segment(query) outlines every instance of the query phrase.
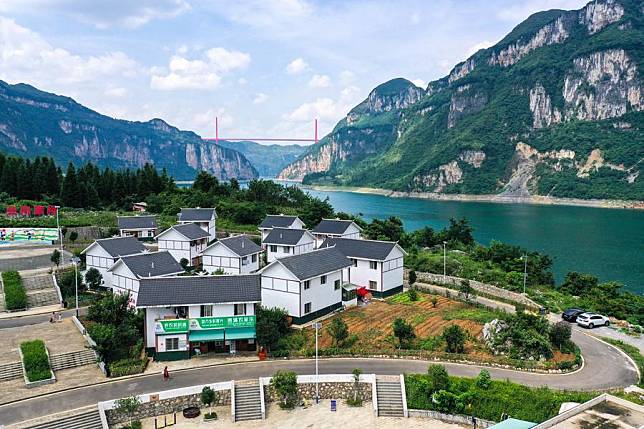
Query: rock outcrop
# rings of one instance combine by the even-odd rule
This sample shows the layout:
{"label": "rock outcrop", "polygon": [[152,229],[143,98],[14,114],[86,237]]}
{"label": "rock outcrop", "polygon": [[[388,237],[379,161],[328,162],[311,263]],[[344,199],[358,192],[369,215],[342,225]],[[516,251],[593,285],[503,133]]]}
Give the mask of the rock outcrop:
{"label": "rock outcrop", "polygon": [[595,0],[582,9],[579,14],[579,22],[587,27],[589,33],[592,34],[599,31],[608,25],[620,20],[624,14],[624,7],[614,0]]}

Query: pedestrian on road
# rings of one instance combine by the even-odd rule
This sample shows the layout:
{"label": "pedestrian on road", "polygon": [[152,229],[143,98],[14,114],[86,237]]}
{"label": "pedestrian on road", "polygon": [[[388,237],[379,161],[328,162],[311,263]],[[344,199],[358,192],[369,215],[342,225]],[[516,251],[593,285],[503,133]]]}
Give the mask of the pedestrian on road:
{"label": "pedestrian on road", "polygon": [[55,323],[56,321],[56,312],[52,312],[52,316],[50,318],[50,323]]}
{"label": "pedestrian on road", "polygon": [[170,374],[167,366],[166,365],[163,371],[163,381],[168,381],[170,377]]}

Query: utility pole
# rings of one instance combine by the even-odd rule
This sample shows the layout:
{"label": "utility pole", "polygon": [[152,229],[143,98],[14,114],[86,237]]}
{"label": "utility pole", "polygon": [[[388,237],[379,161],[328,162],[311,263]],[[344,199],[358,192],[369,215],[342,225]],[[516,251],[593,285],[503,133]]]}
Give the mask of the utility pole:
{"label": "utility pole", "polygon": [[75,278],[75,301],[76,317],[79,317],[79,311],[78,290],[78,265],[81,259],[75,256],[74,256],[70,259],[74,266]]}
{"label": "utility pole", "polygon": [[524,269],[523,288],[523,292],[525,295],[526,291],[527,273],[527,262],[528,258],[526,253],[522,258],[523,260],[524,258]]}
{"label": "utility pole", "polygon": [[315,383],[316,391],[316,403],[319,403],[319,379],[318,346],[318,342],[319,330],[322,325],[320,322],[312,323],[315,330],[315,365],[316,379]]}
{"label": "utility pole", "polygon": [[63,242],[62,231],[60,227],[59,218],[59,216],[60,206],[55,206],[56,210],[56,218],[59,241],[60,246],[61,258],[63,257]]}
{"label": "utility pole", "polygon": [[447,242],[445,241],[443,241],[444,258],[444,262],[443,279],[444,284],[446,284],[446,246]]}

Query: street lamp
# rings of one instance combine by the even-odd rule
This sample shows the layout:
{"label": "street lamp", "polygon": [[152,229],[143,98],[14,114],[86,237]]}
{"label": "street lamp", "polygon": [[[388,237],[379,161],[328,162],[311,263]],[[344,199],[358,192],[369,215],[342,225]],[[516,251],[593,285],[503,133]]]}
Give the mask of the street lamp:
{"label": "street lamp", "polygon": [[322,323],[318,322],[312,324],[315,329],[315,365],[316,379],[315,383],[316,391],[316,403],[319,403],[319,373],[318,368],[319,370],[318,357],[318,336],[319,330],[322,326]]}
{"label": "street lamp", "polygon": [[446,284],[446,246],[447,242],[445,241],[443,241],[444,258],[444,262],[443,279],[444,284]]}
{"label": "street lamp", "polygon": [[523,286],[523,292],[525,295],[526,291],[527,271],[527,259],[528,261],[527,253],[520,258],[524,260],[524,267]]}
{"label": "street lamp", "polygon": [[78,265],[80,261],[80,258],[73,256],[71,259],[72,264],[74,265],[75,279],[75,301],[76,317],[79,317],[79,311],[78,290]]}
{"label": "street lamp", "polygon": [[56,218],[59,241],[60,246],[61,258],[63,255],[63,240],[61,228],[60,229],[59,216],[60,206],[55,206],[56,210]]}

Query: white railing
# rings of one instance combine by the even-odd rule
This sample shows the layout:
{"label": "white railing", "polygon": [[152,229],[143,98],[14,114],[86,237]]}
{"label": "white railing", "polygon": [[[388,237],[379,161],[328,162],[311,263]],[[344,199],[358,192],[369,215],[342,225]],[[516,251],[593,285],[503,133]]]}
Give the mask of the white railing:
{"label": "white railing", "polygon": [[405,383],[404,375],[402,373],[400,376],[400,382],[402,401],[403,409],[403,413],[404,417],[409,417],[408,412]]}

